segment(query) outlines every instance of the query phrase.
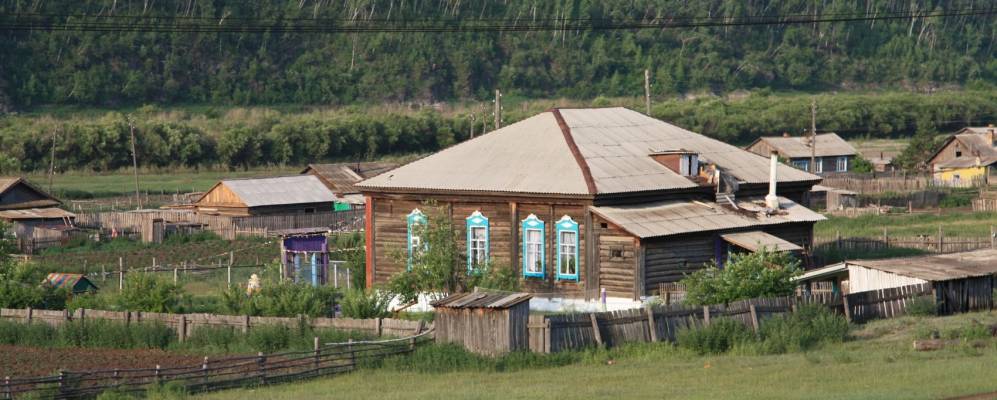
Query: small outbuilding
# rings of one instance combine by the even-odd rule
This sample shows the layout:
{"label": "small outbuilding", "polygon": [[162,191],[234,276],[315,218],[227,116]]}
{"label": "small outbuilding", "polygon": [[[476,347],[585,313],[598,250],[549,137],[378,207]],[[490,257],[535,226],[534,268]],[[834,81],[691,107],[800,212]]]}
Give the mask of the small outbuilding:
{"label": "small outbuilding", "polygon": [[940,304],[939,311],[946,314],[976,310],[991,309],[993,305],[994,276],[997,272],[997,249],[985,249],[974,251],[903,258],[846,261],[810,271],[796,278],[805,292],[820,283],[830,282],[837,292],[848,294],[895,288],[919,284],[931,284],[935,293],[936,302]]}
{"label": "small outbuilding", "polygon": [[317,177],[310,175],[299,175],[282,177],[243,179],[229,179],[218,182],[193,204],[198,213],[213,215],[240,216],[326,212],[334,210],[335,196]]}
{"label": "small outbuilding", "polygon": [[63,288],[73,294],[90,293],[98,291],[98,287],[82,274],[66,273],[49,273],[42,284],[56,288]]}
{"label": "small outbuilding", "polygon": [[437,343],[456,343],[475,353],[492,356],[501,355],[511,352],[529,350],[528,322],[529,316],[529,301],[532,296],[527,293],[497,293],[476,292],[455,294],[430,304],[437,309],[434,324]]}
{"label": "small outbuilding", "polygon": [[280,238],[282,271],[283,277],[297,283],[309,282],[313,286],[325,285],[330,278],[329,270],[328,229],[304,228],[302,229],[289,229],[269,232]]}

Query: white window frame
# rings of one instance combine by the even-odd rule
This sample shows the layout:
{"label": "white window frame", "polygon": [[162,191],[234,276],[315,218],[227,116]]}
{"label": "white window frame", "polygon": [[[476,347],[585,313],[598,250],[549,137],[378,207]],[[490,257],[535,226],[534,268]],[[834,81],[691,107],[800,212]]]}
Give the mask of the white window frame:
{"label": "white window frame", "polygon": [[[544,233],[542,229],[536,228],[529,228],[524,230],[524,243],[525,247],[524,258],[524,271],[525,275],[529,276],[544,275],[544,270],[543,259]],[[535,234],[536,237],[531,239],[531,234]]]}
{"label": "white window frame", "polygon": [[847,172],[848,168],[848,157],[846,156],[839,156],[836,161],[836,168],[837,172]]}
{"label": "white window frame", "polygon": [[[558,275],[561,277],[575,277],[577,280],[578,272],[578,232],[570,230],[562,230],[558,232],[559,237],[558,244],[559,248],[558,253],[559,260],[558,265]],[[573,261],[574,267],[574,271],[567,271],[571,265]],[[565,240],[566,236],[573,239],[571,243]]]}
{"label": "white window frame", "polygon": [[814,172],[817,173],[823,173],[823,159],[822,157],[819,157],[815,158],[815,165]]}

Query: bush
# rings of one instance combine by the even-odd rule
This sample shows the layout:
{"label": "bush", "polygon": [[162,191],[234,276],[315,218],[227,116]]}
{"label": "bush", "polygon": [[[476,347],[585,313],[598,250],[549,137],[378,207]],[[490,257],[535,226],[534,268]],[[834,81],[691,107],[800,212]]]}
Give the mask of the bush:
{"label": "bush", "polygon": [[937,315],[937,306],[934,300],[928,296],[923,296],[913,299],[912,301],[907,307],[907,314],[914,316],[932,316]]}
{"label": "bush", "polygon": [[845,318],[832,312],[822,305],[801,305],[795,313],[787,314],[766,319],[762,322],[760,332],[761,342],[760,346],[764,353],[771,354],[779,354],[789,352],[806,351],[828,342],[841,342],[847,337],[849,326]]}
{"label": "bush", "polygon": [[710,354],[722,354],[738,344],[754,340],[754,335],[741,322],[726,318],[714,319],[709,326],[698,328],[687,328],[679,331],[677,337],[678,346],[689,349],[701,355]]}
{"label": "bush", "polygon": [[222,306],[227,313],[239,315],[292,317],[300,314],[315,317],[332,317],[333,307],[339,295],[337,289],[327,286],[320,286],[314,287],[310,285],[289,283],[269,284],[264,280],[260,291],[250,296],[246,294],[244,289],[237,286],[233,286],[223,293]]}
{"label": "bush", "polygon": [[388,293],[383,291],[354,289],[346,292],[340,304],[342,314],[346,317],[362,319],[371,318],[379,318],[389,316],[388,309],[392,296]]}
{"label": "bush", "polygon": [[266,325],[255,327],[250,330],[247,338],[247,342],[255,351],[266,353],[272,353],[289,347],[292,335],[290,328],[282,325]]}
{"label": "bush", "polygon": [[126,278],[123,290],[113,298],[116,306],[121,310],[167,313],[182,313],[189,300],[182,287],[164,278],[158,277],[152,274],[138,273],[130,273]]}
{"label": "bush", "polygon": [[787,253],[773,253],[763,250],[758,252],[742,254],[732,253],[723,270],[713,264],[686,276],[681,282],[687,289],[685,301],[695,305],[724,304],[739,300],[752,298],[785,296],[793,293],[796,285],[790,280],[800,272],[799,261],[794,259]]}

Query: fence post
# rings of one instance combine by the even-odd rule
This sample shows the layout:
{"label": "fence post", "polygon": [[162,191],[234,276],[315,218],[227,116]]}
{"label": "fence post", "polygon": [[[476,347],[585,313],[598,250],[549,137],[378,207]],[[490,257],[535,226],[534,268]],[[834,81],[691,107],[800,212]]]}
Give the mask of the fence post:
{"label": "fence post", "polygon": [[603,345],[603,340],[599,328],[597,318],[595,313],[589,313],[592,327],[594,333],[593,335],[596,342],[597,346],[602,347]]}
{"label": "fence post", "polygon": [[382,318],[376,318],[375,321],[375,333],[378,337],[382,336]]}
{"label": "fence post", "polygon": [[106,266],[103,264],[101,264],[101,270],[102,282],[106,282],[106,275],[107,277],[106,270]]}
{"label": "fence post", "polygon": [[835,243],[836,241],[836,248],[839,252],[840,251],[842,246],[842,239],[841,237],[840,230],[836,230]]}
{"label": "fence post", "polygon": [[704,306],[703,309],[703,313],[704,325],[708,327],[711,323],[711,317],[710,310],[709,306]]}
{"label": "fence post", "polygon": [[33,311],[32,307],[27,307],[26,312],[26,321],[29,325],[32,321],[33,317]]}
{"label": "fence post", "polygon": [[202,383],[207,381],[209,359],[206,355],[203,360],[202,367]]}
{"label": "fence post", "polygon": [[230,251],[229,254],[229,262],[227,272],[227,278],[228,286],[232,286],[232,269],[234,262],[234,252]]}
{"label": "fence post", "polygon": [[320,356],[321,352],[320,348],[319,337],[315,336],[313,340],[314,354],[314,359],[316,371],[319,368],[320,364]]}
{"label": "fence post", "polygon": [[249,314],[244,316],[243,333],[248,333],[250,329],[250,318]]}
{"label": "fence post", "polygon": [[5,394],[4,399],[12,399],[12,395],[10,385],[10,378],[9,376],[5,376],[4,381],[4,392]]}
{"label": "fence post", "polygon": [[937,247],[937,253],[943,253],[943,229],[941,225],[940,224],[938,228]]}
{"label": "fence post", "polygon": [[173,278],[174,284],[177,284],[178,282],[178,269],[175,267],[174,266],[173,273]]}
{"label": "fence post", "polygon": [[116,387],[120,385],[120,374],[119,369],[115,368],[113,371],[113,375],[114,385]]}
{"label": "fence post", "polygon": [[883,231],[883,240],[885,248],[889,249],[890,247],[889,241],[888,228],[884,226]]}
{"label": "fence post", "polygon": [[161,367],[158,363],[155,367],[155,371],[154,375],[155,383],[158,385],[160,383],[161,375]]}
{"label": "fence post", "polygon": [[411,337],[409,340],[409,349],[410,351],[414,351],[416,347],[416,339],[415,337]]}
{"label": "fence post", "polygon": [[259,352],[257,361],[260,379],[260,385],[266,385],[266,366],[265,368],[266,359],[263,352]]}
{"label": "fence post", "polygon": [[64,371],[60,369],[59,371],[58,384],[58,390],[60,394],[64,394],[65,390],[65,373]]}
{"label": "fence post", "polygon": [[852,322],[852,315],[847,295],[843,295],[842,297],[844,313],[847,322],[851,323]]}
{"label": "fence post", "polygon": [[123,290],[124,269],[123,268],[123,260],[120,256],[119,259],[119,292]]}
{"label": "fence post", "polygon": [[347,344],[347,348],[350,354],[350,364],[353,369],[355,369],[356,365],[355,352],[353,346],[353,339],[348,339]]}
{"label": "fence post", "polygon": [[651,305],[646,305],[645,308],[647,315],[648,324],[649,332],[649,337],[651,342],[657,342],[658,340],[656,329],[656,325],[654,317],[653,309]]}
{"label": "fence post", "polygon": [[997,249],[997,230],[995,230],[995,226],[991,224],[990,230],[991,249]]}
{"label": "fence post", "polygon": [[187,329],[187,321],[186,314],[180,314],[178,324],[178,336],[179,336],[178,340],[180,343],[184,342],[187,335],[186,333]]}
{"label": "fence post", "polygon": [[751,320],[753,330],[757,335],[759,332],[759,322],[756,307],[754,304],[749,304],[749,309]]}

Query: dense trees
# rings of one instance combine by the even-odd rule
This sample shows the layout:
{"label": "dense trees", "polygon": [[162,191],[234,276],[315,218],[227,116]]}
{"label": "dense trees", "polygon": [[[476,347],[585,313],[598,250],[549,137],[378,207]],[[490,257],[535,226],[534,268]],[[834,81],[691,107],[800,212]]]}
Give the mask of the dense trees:
{"label": "dense trees", "polygon": [[[488,116],[477,106],[441,111],[391,111],[380,109],[306,109],[232,108],[220,112],[218,108],[182,107],[161,110],[147,106],[130,113],[112,112],[95,115],[87,111],[54,117],[49,112],[0,118],[0,174],[49,169],[54,142],[56,170],[111,170],[131,166],[128,117],[134,121],[140,165],[147,167],[181,167],[224,166],[239,168],[273,164],[300,165],[317,161],[374,159],[390,155],[432,152],[469,137],[472,127],[477,134],[492,129]],[[936,134],[954,131],[962,127],[997,120],[997,91],[955,91],[921,95],[908,93],[830,94],[816,96],[818,107],[817,127],[822,131],[835,131],[846,137],[894,137],[914,134],[918,150],[929,151]],[[692,100],[659,102],[654,105],[651,115],[682,127],[736,144],[745,144],[761,135],[798,134],[810,125],[809,95],[771,95],[760,91],[737,101],[715,97]],[[639,100],[630,98],[598,98],[590,102],[570,101],[540,101],[509,105],[503,119],[509,124],[555,105],[623,105],[640,109]],[[921,160],[916,153],[903,159]],[[472,122],[471,113],[478,113]]]}
{"label": "dense trees", "polygon": [[[418,100],[486,99],[495,87],[517,96],[586,98],[640,95],[644,68],[652,69],[655,96],[668,97],[698,91],[727,92],[741,88],[808,89],[879,87],[931,88],[946,83],[977,85],[997,82],[994,42],[997,28],[989,15],[767,26],[704,27],[700,28],[511,33],[479,32],[438,34],[428,33],[301,34],[291,33],[187,33],[3,31],[0,38],[0,108],[26,109],[39,104],[80,104],[110,106],[147,103],[324,104]],[[296,18],[330,18],[334,24],[381,19],[489,18],[515,21],[539,18],[585,18],[621,22],[713,16],[741,17],[762,15],[839,14],[884,15],[900,12],[942,12],[982,6],[981,2],[929,0],[897,1],[645,0],[633,1],[587,0],[463,2],[372,0],[337,2],[306,0],[293,2],[88,0],[44,2],[17,0],[0,4],[0,12],[9,23],[12,13],[61,15],[67,21],[82,19],[78,15],[204,18],[209,21],[259,18],[291,24]]]}

